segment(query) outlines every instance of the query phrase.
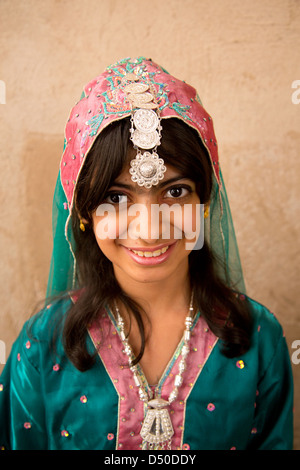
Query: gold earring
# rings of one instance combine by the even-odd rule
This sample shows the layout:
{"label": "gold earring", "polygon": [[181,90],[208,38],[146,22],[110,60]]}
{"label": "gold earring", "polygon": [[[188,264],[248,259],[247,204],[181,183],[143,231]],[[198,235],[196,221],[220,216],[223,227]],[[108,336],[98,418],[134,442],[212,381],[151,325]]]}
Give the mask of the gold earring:
{"label": "gold earring", "polygon": [[209,206],[207,206],[204,211],[204,218],[207,218],[209,215]]}
{"label": "gold earring", "polygon": [[83,233],[85,230],[85,226],[81,218],[80,221],[80,229]]}

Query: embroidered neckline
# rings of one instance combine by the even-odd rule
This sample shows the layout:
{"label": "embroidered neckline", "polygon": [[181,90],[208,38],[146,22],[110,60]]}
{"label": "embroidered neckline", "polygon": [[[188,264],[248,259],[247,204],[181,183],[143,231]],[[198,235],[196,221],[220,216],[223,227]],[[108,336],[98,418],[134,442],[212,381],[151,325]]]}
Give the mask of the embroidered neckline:
{"label": "embroidered neckline", "polygon": [[[180,355],[184,342],[183,335],[177,346],[172,356],[166,366],[156,386],[153,386],[149,384],[147,379],[141,366],[138,362],[137,366],[138,372],[146,391],[147,392],[154,389],[156,394],[161,397],[162,388],[172,369],[176,361]],[[108,316],[116,330],[120,338],[120,330],[118,326],[115,318],[109,307],[107,307],[106,312]],[[191,327],[191,333],[192,333],[197,323],[200,316],[199,310],[196,314]]]}
{"label": "embroidered neckline", "polygon": [[[141,428],[141,422],[145,419],[146,407],[141,401],[130,370],[123,362],[125,353],[122,352],[122,343],[116,327],[116,322],[111,313],[105,310],[100,313],[100,317],[92,323],[88,329],[89,334],[103,366],[115,389],[118,399],[117,427],[115,445],[115,450],[139,450],[141,446],[140,434]],[[214,349],[219,339],[211,331],[202,315],[198,312],[190,329],[195,331],[191,338],[191,353],[188,357],[188,366],[184,383],[180,389],[178,400],[172,403],[170,411],[176,418],[175,434],[172,439],[172,450],[179,450],[183,448],[185,432],[185,422],[186,404],[191,393]],[[177,373],[182,342],[180,341],[160,380],[160,385],[163,397],[171,392],[173,382],[173,375]],[[122,379],[120,374],[122,368]]]}

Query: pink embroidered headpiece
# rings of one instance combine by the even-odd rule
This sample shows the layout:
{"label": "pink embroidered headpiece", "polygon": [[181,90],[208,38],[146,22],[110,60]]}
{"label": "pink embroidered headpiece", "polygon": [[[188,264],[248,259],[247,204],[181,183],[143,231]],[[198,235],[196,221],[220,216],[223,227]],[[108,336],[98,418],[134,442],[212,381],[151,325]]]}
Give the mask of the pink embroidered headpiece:
{"label": "pink embroidered headpiece", "polygon": [[[141,107],[145,109],[155,108],[159,114],[159,119],[174,117],[181,119],[197,131],[209,153],[216,179],[220,184],[217,144],[213,127],[212,119],[202,106],[194,88],[184,82],[177,79],[149,59],[141,57],[136,59],[125,59],[110,66],[100,75],[86,85],[82,96],[80,100],[71,111],[65,130],[65,147],[60,164],[61,180],[68,202],[69,210],[72,208],[74,191],[79,174],[86,157],[96,138],[106,126],[113,122],[132,115],[133,110]],[[130,93],[130,84],[134,85],[138,83],[149,85],[151,93],[144,94],[144,99],[135,86],[131,89],[137,93]],[[150,100],[155,94],[155,106]],[[147,99],[149,104],[145,106]],[[159,145],[159,140],[155,143]]]}

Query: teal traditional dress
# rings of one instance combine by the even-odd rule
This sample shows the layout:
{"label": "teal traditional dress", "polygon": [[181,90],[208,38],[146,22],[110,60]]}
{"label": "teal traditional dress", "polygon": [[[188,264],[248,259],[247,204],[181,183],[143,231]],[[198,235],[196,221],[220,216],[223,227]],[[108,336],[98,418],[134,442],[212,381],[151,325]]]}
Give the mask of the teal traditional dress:
{"label": "teal traditional dress", "polygon": [[[53,203],[53,228],[54,246],[48,285],[48,296],[77,291],[85,286],[77,283],[76,249],[72,229],[74,191],[82,168],[97,136],[111,123],[124,118],[132,117],[135,107],[156,109],[162,124],[162,136],[164,119],[179,119],[195,130],[207,152],[212,169],[213,187],[210,199],[210,209],[204,225],[205,239],[211,250],[221,261],[219,274],[234,291],[241,292],[241,299],[250,304],[253,318],[252,346],[243,356],[230,359],[223,355],[221,342],[208,327],[200,311],[195,317],[191,332],[190,351],[177,399],[170,404],[169,411],[174,431],[171,444],[172,450],[291,449],[293,444],[293,387],[290,361],[282,328],[276,319],[265,307],[246,297],[238,250],[230,210],[218,157],[218,148],[211,117],[204,109],[194,88],[172,76],[164,69],[150,60],[141,57],[136,59],[125,59],[107,68],[105,72],[87,84],[80,99],[71,111],[65,131],[65,144]],[[140,398],[133,374],[130,370],[115,318],[109,309],[100,312],[96,322],[90,325],[87,334],[87,347],[91,353],[97,352],[96,361],[92,368],[82,373],[67,358],[59,332],[55,336],[57,321],[63,323],[64,317],[77,297],[64,294],[25,325],[14,345],[0,380],[0,447],[7,449],[66,449],[139,450],[142,444],[141,429],[147,408]],[[155,396],[167,400],[174,386],[174,378],[178,373],[183,345],[183,339],[176,350],[158,384],[152,390],[139,366],[139,378],[147,392],[155,392]],[[139,89],[133,102],[128,89]]]}
{"label": "teal traditional dress", "polygon": [[[115,320],[109,309],[101,313],[97,322],[89,328],[88,345],[90,351],[98,350],[97,361],[91,369],[85,372],[78,371],[66,358],[59,336],[53,350],[51,343],[54,320],[65,313],[72,302],[70,298],[53,303],[35,318],[25,325],[13,348],[1,378],[0,389],[0,447],[7,449],[41,449],[140,450],[142,442],[140,433],[146,410],[127,364]],[[175,434],[172,439],[172,450],[192,450],[293,449],[293,394],[292,377],[289,356],[282,328],[274,316],[262,305],[249,299],[254,319],[252,343],[250,350],[240,357],[228,359],[221,352],[221,342],[208,328],[200,312],[196,317],[193,325],[187,367],[178,398],[169,408]],[[181,355],[182,341],[178,346],[156,388],[161,397],[167,399],[172,389]],[[149,387],[140,368],[145,387]]]}

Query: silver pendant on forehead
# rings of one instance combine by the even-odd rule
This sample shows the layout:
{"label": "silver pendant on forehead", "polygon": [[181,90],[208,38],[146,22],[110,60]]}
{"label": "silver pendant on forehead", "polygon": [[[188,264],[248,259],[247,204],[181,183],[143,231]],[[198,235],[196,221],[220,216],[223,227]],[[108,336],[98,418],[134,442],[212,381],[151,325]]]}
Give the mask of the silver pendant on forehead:
{"label": "silver pendant on forehead", "polygon": [[155,147],[160,144],[160,139],[159,135],[157,131],[154,131],[150,133],[146,133],[142,132],[137,129],[132,132],[132,133],[131,137],[133,144],[137,147],[144,149],[151,149]]}
{"label": "silver pendant on forehead", "polygon": [[131,167],[129,171],[132,176],[131,177],[132,181],[137,183],[139,186],[143,186],[148,189],[157,184],[164,178],[164,174],[166,170],[163,159],[159,158],[158,154],[155,152],[150,153],[146,151],[142,154],[138,153],[135,159],[130,162]]}
{"label": "silver pendant on forehead", "polygon": [[[166,168],[163,159],[160,158],[156,152],[157,145],[160,145],[161,129],[160,120],[156,112],[152,109],[146,109],[142,108],[134,111],[132,118],[131,137],[134,147],[138,149],[137,155],[135,159],[131,161],[131,165],[130,172],[132,181],[146,188],[150,188],[154,185],[156,185],[163,179]],[[147,150],[154,149],[151,154],[148,150],[142,154],[140,149]]]}
{"label": "silver pendant on forehead", "polygon": [[134,113],[133,118],[133,122],[137,130],[144,133],[151,133],[155,131],[159,126],[159,119],[155,111],[147,109],[139,109]]}
{"label": "silver pendant on forehead", "polygon": [[[139,185],[146,188],[150,188],[164,178],[164,174],[166,170],[163,159],[161,159],[157,153],[157,146],[160,145],[161,133],[162,128],[159,113],[158,105],[155,99],[156,92],[153,86],[149,83],[144,81],[145,77],[141,80],[126,74],[124,80],[128,79],[129,83],[125,86],[124,90],[132,106],[131,125],[130,133],[132,142],[137,151],[136,158],[131,161],[131,167],[129,171],[131,175],[131,180]],[[140,149],[148,150],[142,154]]]}

